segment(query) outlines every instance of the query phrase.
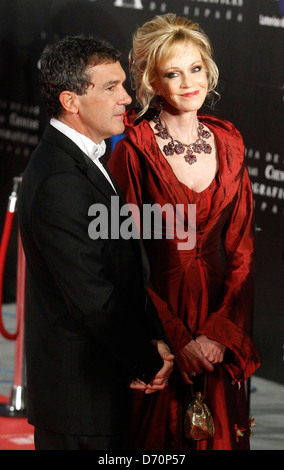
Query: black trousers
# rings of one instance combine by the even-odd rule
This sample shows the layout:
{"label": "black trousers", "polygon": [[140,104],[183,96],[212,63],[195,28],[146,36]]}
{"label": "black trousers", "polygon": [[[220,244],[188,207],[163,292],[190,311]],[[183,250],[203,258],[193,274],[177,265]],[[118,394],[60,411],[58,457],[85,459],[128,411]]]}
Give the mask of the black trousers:
{"label": "black trousers", "polygon": [[81,436],[60,434],[36,428],[34,429],[35,450],[121,450],[123,446],[123,440],[122,436]]}

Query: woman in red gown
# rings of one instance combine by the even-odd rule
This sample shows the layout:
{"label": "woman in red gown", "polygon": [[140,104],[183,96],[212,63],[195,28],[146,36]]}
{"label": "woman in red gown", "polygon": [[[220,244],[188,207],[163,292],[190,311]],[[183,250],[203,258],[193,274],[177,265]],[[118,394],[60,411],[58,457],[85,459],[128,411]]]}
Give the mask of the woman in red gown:
{"label": "woman in red gown", "polygon": [[[126,114],[126,137],[117,143],[109,162],[109,167],[128,203],[138,205],[141,215],[146,204],[184,208],[182,215],[185,228],[192,224],[192,204],[196,209],[196,242],[187,249],[176,230],[174,236],[167,236],[167,211],[162,212],[162,239],[153,233],[144,240],[151,268],[150,294],[159,312],[170,346],[175,357],[175,368],[166,389],[158,394],[147,395],[140,391],[134,391],[133,411],[127,448],[152,450],[217,449],[222,450],[249,449],[250,424],[247,410],[246,379],[259,367],[259,358],[251,338],[251,318],[253,303],[254,249],[253,198],[248,174],[244,161],[244,146],[240,134],[231,123],[212,116],[197,114],[207,97],[214,93],[218,78],[218,70],[212,59],[211,48],[208,38],[197,25],[186,19],[169,14],[156,17],[139,28],[134,37],[132,56],[132,71],[136,86],[136,97],[141,106],[139,114],[132,110]],[[193,441],[185,437],[184,428],[185,410],[198,386],[205,392],[205,400],[214,418],[215,432],[213,439]],[[150,101],[158,96],[159,110],[151,114]],[[141,232],[143,237],[144,227],[141,219]]]}

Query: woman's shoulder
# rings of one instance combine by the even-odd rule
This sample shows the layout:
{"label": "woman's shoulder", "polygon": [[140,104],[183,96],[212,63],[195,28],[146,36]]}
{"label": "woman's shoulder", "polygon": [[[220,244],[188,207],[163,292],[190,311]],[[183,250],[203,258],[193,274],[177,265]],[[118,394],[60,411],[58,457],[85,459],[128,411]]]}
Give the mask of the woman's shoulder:
{"label": "woman's shoulder", "polygon": [[150,126],[148,116],[142,116],[142,118],[137,118],[137,110],[133,109],[126,111],[124,116],[125,132],[125,137],[122,145],[127,146],[133,146],[137,149],[143,151],[147,149],[151,149],[153,146],[153,132]]}
{"label": "woman's shoulder", "polygon": [[237,181],[236,175],[241,175],[244,170],[245,158],[245,148],[242,136],[239,131],[233,123],[227,120],[221,119],[212,115],[200,115],[199,118],[214,134],[218,149],[219,159],[223,161],[221,166],[224,172],[228,175],[234,175],[235,180]]}
{"label": "woman's shoulder", "polygon": [[199,114],[199,119],[206,125],[207,125],[212,128],[215,133],[219,133],[224,135],[224,137],[226,137],[242,141],[243,140],[240,132],[234,124],[230,121],[214,116],[216,115],[201,114],[200,116]]}

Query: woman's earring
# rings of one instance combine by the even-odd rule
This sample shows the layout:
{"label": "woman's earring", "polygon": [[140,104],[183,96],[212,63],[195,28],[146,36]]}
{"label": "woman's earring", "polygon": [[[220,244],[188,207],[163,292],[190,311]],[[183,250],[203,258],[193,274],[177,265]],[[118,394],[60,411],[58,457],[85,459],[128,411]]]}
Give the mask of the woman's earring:
{"label": "woman's earring", "polygon": [[162,111],[164,104],[162,98],[160,96],[156,96],[156,101],[155,106],[158,112],[160,113]]}

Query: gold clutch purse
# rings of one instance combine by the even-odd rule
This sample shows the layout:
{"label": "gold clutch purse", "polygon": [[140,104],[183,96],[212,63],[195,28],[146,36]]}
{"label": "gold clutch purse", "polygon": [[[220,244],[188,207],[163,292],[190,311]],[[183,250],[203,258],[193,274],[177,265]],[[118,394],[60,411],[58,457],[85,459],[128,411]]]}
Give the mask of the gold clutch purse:
{"label": "gold clutch purse", "polygon": [[189,405],[186,411],[184,425],[186,438],[196,440],[200,440],[209,439],[214,436],[215,428],[213,419],[210,411],[208,407],[204,401],[204,397],[202,392],[195,393],[193,401]]}

